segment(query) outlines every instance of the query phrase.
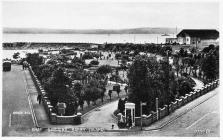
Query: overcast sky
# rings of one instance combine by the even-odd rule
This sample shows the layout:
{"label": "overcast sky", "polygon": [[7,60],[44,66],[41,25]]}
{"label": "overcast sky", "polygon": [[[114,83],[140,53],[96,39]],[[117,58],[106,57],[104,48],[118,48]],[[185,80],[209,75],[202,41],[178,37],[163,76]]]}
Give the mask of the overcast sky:
{"label": "overcast sky", "polygon": [[107,29],[114,28],[112,29],[125,28],[148,27],[169,27],[190,28],[218,28],[219,24],[219,8],[218,3],[175,3],[113,3],[109,2],[105,3],[99,2],[95,3],[61,2],[47,2],[41,1],[37,2],[17,2],[13,1],[9,2],[4,1],[2,3],[3,23],[2,21],[3,27],[26,27],[49,28],[56,28],[87,29]]}

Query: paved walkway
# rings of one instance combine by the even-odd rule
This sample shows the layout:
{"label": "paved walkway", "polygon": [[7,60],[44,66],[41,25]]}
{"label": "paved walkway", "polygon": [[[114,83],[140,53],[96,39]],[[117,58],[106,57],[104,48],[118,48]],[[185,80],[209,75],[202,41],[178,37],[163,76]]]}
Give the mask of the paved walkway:
{"label": "paved walkway", "polygon": [[37,125],[40,127],[45,127],[49,125],[50,123],[48,119],[48,117],[42,104],[38,104],[40,103],[37,101],[38,92],[35,86],[30,74],[28,70],[25,70],[24,72],[24,76],[26,81],[28,93],[29,93],[32,104],[33,105],[34,115],[37,121]]}
{"label": "paved walkway", "polygon": [[190,77],[195,81],[196,85],[193,89],[199,89],[203,87],[204,85],[204,83],[196,78]]}
{"label": "paved walkway", "polygon": [[85,115],[84,114],[83,120],[83,124],[79,125],[81,127],[99,127],[110,130],[112,125],[114,125],[114,129],[118,129],[117,122],[117,120],[113,117],[113,113],[115,109],[116,110],[118,105],[118,101],[114,101],[112,102],[107,104],[103,106],[93,110]]}

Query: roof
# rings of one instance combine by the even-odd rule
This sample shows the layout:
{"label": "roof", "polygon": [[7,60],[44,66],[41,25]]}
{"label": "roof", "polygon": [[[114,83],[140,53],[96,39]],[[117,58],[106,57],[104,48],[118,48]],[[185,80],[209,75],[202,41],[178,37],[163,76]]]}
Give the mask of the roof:
{"label": "roof", "polygon": [[215,39],[219,38],[219,32],[217,30],[211,29],[186,29],[182,30],[179,34],[178,32],[177,37],[184,37],[188,35],[188,36],[193,37],[198,37],[202,39]]}

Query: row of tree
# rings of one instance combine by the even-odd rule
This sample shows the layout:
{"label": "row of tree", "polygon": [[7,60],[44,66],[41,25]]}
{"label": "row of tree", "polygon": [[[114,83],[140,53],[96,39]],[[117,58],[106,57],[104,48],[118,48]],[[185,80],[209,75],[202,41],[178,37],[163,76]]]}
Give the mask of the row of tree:
{"label": "row of tree", "polygon": [[108,80],[106,76],[107,73],[111,73],[112,69],[109,65],[103,65],[98,68],[96,72],[92,73],[85,71],[83,66],[86,65],[84,61],[78,57],[74,57],[70,63],[68,63],[68,58],[63,56],[59,55],[52,56],[50,60],[43,64],[43,58],[36,53],[32,54],[27,54],[26,60],[29,62],[32,67],[34,72],[37,76],[46,91],[49,98],[51,102],[54,107],[54,111],[57,112],[56,108],[57,102],[63,102],[67,104],[66,113],[65,115],[70,115],[75,114],[79,106],[83,109],[84,102],[86,102],[89,106],[91,102],[95,104],[99,98],[103,103],[106,89],[107,81]]}
{"label": "row of tree", "polygon": [[149,57],[146,55],[141,55],[136,57],[129,69],[128,76],[129,84],[130,88],[129,101],[135,103],[136,105],[136,115],[140,115],[140,101],[145,102],[147,103],[147,107],[143,108],[143,113],[149,114],[150,111],[155,110],[155,102],[157,97],[159,100],[159,106],[162,107],[162,106],[170,104],[170,102],[175,100],[177,97],[182,96],[191,91],[192,91],[193,83],[190,82],[189,78],[184,76],[180,77],[176,77],[171,65],[166,61],[165,60],[159,61],[154,57]]}

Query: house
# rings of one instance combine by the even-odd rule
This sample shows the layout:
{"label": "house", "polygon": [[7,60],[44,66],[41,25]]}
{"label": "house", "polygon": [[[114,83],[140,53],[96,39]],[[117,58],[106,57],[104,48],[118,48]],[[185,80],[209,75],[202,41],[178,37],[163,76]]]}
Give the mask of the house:
{"label": "house", "polygon": [[92,49],[98,49],[98,45],[96,44],[91,44],[90,47]]}
{"label": "house", "polygon": [[178,39],[176,38],[166,38],[166,44],[174,44],[178,43]]}
{"label": "house", "polygon": [[177,34],[177,39],[179,44],[192,45],[190,46],[200,47],[198,48],[203,47],[201,48],[208,46],[212,44],[215,45],[219,45],[219,32],[217,30],[207,29],[185,29],[183,30]]}

